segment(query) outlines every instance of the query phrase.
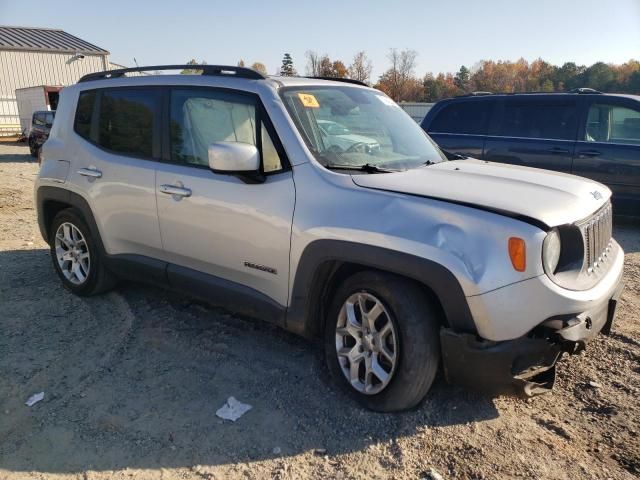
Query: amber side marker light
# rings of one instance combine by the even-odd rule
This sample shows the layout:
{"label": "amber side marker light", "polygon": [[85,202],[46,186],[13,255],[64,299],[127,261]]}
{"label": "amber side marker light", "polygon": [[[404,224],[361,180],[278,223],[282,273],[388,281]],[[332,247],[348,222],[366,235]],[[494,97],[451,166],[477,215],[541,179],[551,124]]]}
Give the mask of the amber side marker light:
{"label": "amber side marker light", "polygon": [[510,237],[508,242],[508,246],[509,254],[513,267],[516,271],[523,272],[526,268],[526,244],[524,240],[518,237]]}

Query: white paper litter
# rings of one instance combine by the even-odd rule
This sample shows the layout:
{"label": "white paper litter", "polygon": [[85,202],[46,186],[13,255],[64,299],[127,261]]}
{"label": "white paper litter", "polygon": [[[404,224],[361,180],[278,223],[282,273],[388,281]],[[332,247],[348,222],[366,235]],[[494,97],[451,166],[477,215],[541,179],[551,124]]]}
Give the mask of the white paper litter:
{"label": "white paper litter", "polygon": [[25,403],[26,406],[30,407],[42,400],[44,399],[44,392],[40,392],[35,394],[28,398],[28,399]]}
{"label": "white paper litter", "polygon": [[223,406],[216,411],[216,415],[221,418],[225,420],[230,420],[235,422],[239,418],[252,408],[252,406],[238,401],[235,397],[231,396]]}

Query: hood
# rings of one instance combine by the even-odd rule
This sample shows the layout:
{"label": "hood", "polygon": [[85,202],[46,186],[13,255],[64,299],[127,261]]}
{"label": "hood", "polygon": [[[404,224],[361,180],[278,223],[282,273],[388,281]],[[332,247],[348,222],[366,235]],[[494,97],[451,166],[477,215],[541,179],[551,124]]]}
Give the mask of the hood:
{"label": "hood", "polygon": [[540,169],[488,162],[474,159],[466,159],[445,162],[397,173],[352,175],[353,182],[361,187],[383,190],[431,198],[463,204],[474,207],[529,219],[550,227],[571,223],[589,216],[609,200],[611,193],[607,187],[594,181],[572,175]]}

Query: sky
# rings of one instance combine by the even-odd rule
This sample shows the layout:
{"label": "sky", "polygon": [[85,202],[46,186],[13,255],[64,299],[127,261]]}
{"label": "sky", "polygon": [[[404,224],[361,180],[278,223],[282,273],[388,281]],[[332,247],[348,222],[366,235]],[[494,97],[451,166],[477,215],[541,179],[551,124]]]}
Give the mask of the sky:
{"label": "sky", "polygon": [[399,0],[382,2],[378,0],[223,0],[157,0],[148,2],[137,0],[68,1],[0,0],[0,25],[59,28],[110,51],[110,61],[132,67],[136,58],[138,65],[184,63],[193,58],[212,64],[236,64],[241,58],[249,65],[256,61],[264,63],[270,73],[275,73],[285,52],[290,53],[299,72],[304,73],[306,63],[305,52],[311,50],[342,60],[348,65],[356,52],[364,50],[373,62],[373,81],[388,67],[389,48],[410,49],[418,52],[416,74],[421,77],[428,72],[456,72],[462,64],[470,68],[481,59],[516,60],[522,57],[530,61],[540,58],[557,65],[570,61],[587,66],[595,62],[622,63],[632,58],[640,59],[640,0]]}

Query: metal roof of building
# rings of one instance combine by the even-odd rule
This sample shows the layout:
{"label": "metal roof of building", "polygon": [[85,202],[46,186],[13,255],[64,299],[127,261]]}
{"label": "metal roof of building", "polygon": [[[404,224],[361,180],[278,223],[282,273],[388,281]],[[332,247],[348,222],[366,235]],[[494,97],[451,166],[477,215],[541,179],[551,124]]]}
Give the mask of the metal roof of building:
{"label": "metal roof of building", "polygon": [[110,53],[103,49],[59,29],[55,29],[28,27],[0,26],[0,50],[11,50],[68,53],[88,54],[99,55],[107,55]]}

